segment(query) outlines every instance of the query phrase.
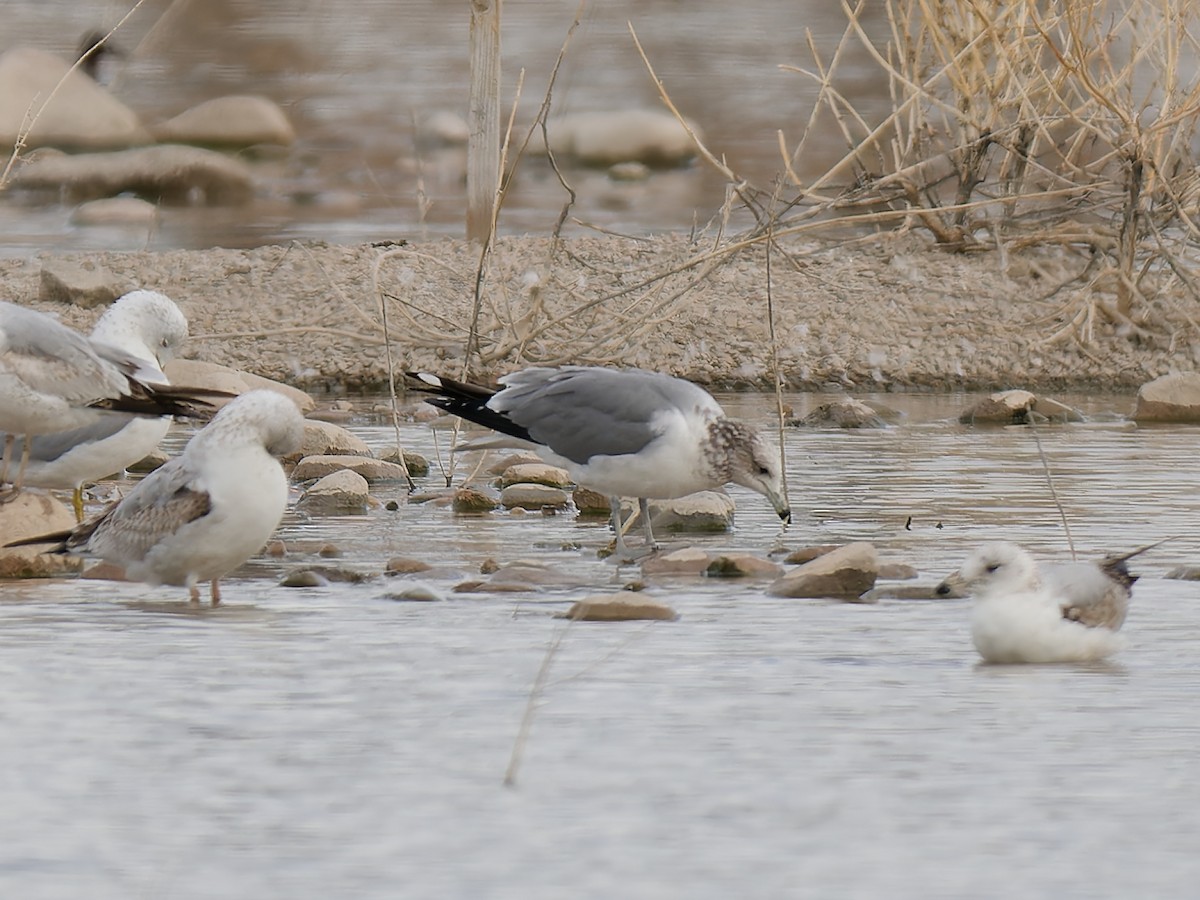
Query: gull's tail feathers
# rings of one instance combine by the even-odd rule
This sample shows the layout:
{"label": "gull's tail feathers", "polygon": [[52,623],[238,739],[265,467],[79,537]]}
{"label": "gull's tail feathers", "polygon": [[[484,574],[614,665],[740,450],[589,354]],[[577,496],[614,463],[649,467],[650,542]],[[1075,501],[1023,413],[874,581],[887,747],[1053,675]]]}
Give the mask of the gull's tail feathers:
{"label": "gull's tail feathers", "polygon": [[[507,415],[491,409],[487,404],[498,391],[480,386],[457,381],[430,373],[418,372],[406,372],[411,389],[430,395],[424,398],[426,402],[445,411],[525,443],[518,445],[511,443],[492,443],[492,447],[526,447],[539,446],[526,429],[510,419]],[[466,449],[483,449],[485,445],[479,441],[472,441],[474,446]]]}

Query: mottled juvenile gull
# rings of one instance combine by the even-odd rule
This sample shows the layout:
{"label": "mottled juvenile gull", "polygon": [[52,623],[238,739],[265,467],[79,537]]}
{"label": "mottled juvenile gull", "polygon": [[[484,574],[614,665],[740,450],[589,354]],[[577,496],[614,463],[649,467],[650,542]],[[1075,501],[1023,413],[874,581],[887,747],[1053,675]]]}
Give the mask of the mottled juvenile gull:
{"label": "mottled juvenile gull", "polygon": [[1159,544],[1146,545],[1125,554],[1108,556],[1096,562],[1055,564],[1041,568],[1026,551],[1010,542],[987,543],[970,554],[958,572],[947,577],[936,589],[942,596],[961,589],[975,595],[971,634],[974,645],[985,661],[995,663],[1042,663],[1091,661],[1109,656],[1123,645],[1118,631],[1125,619],[1135,577],[1125,565],[1129,559]]}
{"label": "mottled juvenile gull", "polygon": [[757,429],[727,417],[712,395],[691,382],[659,373],[635,369],[567,366],[529,368],[501,377],[498,391],[426,373],[408,373],[416,389],[433,394],[426,402],[501,433],[497,436],[468,442],[463,448],[530,447],[548,462],[566,469],[578,484],[609,495],[618,560],[635,559],[622,538],[619,497],[637,497],[649,553],[655,548],[647,499],[670,499],[736,482],[767,497],[782,520],[790,521],[777,452],[771,449]]}
{"label": "mottled juvenile gull", "polygon": [[[73,490],[73,499],[77,520],[82,520],[82,485],[122,471],[142,459],[156,448],[169,429],[172,419],[168,416],[151,417],[120,413],[108,413],[81,427],[27,438],[29,456],[22,483],[29,486]],[[155,365],[160,369],[178,353],[188,334],[187,320],[174,302],[161,293],[145,290],[127,293],[105,310],[91,331],[90,340],[102,342]],[[1,444],[8,436],[0,434]]]}
{"label": "mottled juvenile gull", "polygon": [[199,602],[198,582],[210,580],[212,605],[220,603],[219,579],[261,550],[279,523],[287,504],[288,484],[277,458],[298,450],[303,440],[304,420],[292,399],[268,389],[244,393],[224,407],[209,424],[191,439],[182,453],[137,483],[127,496],[97,518],[70,531],[20,541],[8,546],[56,543],[52,551],[98,557],[124,568],[127,577],[151,583],[187,586],[192,602]]}
{"label": "mottled juvenile gull", "polygon": [[[107,411],[129,412],[145,415],[194,415],[208,405],[200,398],[221,393],[170,386],[160,368],[154,363],[79,333],[43,313],[0,301],[0,430],[7,433],[4,444],[4,463],[0,470],[0,483],[6,482],[14,438],[75,429],[92,423]],[[13,487],[19,489],[29,450],[27,442]]]}

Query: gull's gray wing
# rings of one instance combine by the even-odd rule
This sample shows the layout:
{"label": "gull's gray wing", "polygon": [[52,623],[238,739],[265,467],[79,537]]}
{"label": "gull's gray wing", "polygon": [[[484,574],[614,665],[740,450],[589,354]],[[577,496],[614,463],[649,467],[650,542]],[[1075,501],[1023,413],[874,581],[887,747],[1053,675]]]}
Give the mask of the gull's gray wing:
{"label": "gull's gray wing", "polygon": [[85,403],[101,397],[119,394],[126,390],[127,372],[136,371],[123,356],[109,359],[103,356],[89,339],[44,314],[9,303],[0,303],[0,367],[12,372],[35,391],[61,397],[71,403]]}
{"label": "gull's gray wing", "polygon": [[112,560],[129,562],[140,560],[162,539],[173,534],[184,525],[208,514],[211,509],[211,497],[195,484],[195,474],[185,455],[172,459],[138,483],[123,500],[106,510],[99,518],[77,528],[67,543],[68,550],[92,553]]}
{"label": "gull's gray wing", "polygon": [[[87,425],[75,429],[36,436],[32,438],[30,460],[45,462],[51,462],[82,445],[95,443],[113,436],[119,432],[132,420],[137,417],[131,414],[119,413],[98,413],[95,419]],[[0,445],[6,437],[4,433],[0,431]]]}
{"label": "gull's gray wing", "polygon": [[722,415],[721,408],[707,392],[692,383],[660,373],[634,369],[613,369],[590,367],[534,368],[519,371],[500,380],[505,387],[491,398],[487,405],[527,430],[531,438],[573,462],[584,463],[595,455],[619,455],[636,453],[660,435],[666,426],[665,417],[675,413],[702,413],[707,419]]}
{"label": "gull's gray wing", "polygon": [[1131,594],[1129,585],[1133,582],[1128,577],[1124,580],[1094,563],[1069,563],[1044,566],[1043,577],[1047,584],[1060,598],[1063,617],[1090,627],[1105,627],[1115,630],[1120,628],[1125,619]]}

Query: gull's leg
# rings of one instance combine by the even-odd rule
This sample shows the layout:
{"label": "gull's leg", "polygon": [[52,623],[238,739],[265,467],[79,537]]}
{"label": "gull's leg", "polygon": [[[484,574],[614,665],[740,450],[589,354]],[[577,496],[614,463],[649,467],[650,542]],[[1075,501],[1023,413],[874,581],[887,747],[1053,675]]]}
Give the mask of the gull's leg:
{"label": "gull's leg", "polygon": [[72,497],[73,507],[77,522],[82,524],[84,517],[83,492],[82,484],[74,486]]}
{"label": "gull's leg", "polygon": [[23,485],[23,479],[31,453],[32,445],[32,437],[26,434],[23,439],[23,447],[21,459],[16,477],[13,483],[13,487],[14,491],[19,491]]}
{"label": "gull's leg", "polygon": [[638,498],[639,509],[643,522],[643,526],[647,547],[650,553],[658,550],[653,533],[648,498]]}
{"label": "gull's leg", "polygon": [[8,475],[12,453],[16,437],[14,433],[10,432],[5,435],[3,450],[3,463],[0,469],[0,486],[3,486],[8,480]]}
{"label": "gull's leg", "polygon": [[[17,474],[9,490],[0,494],[0,503],[5,503],[11,501],[17,497],[21,490],[24,475],[30,454],[32,442],[28,435],[22,437],[22,452]],[[10,459],[10,452],[15,436],[10,434],[6,436],[4,455],[3,471],[0,475],[0,486],[7,478]]]}
{"label": "gull's leg", "polygon": [[199,589],[194,582],[188,585],[189,589],[189,600],[191,604],[198,605],[200,601],[200,593]]}
{"label": "gull's leg", "polygon": [[218,607],[221,603],[221,595],[218,578],[213,578],[210,583],[211,605],[213,607]]}
{"label": "gull's leg", "polygon": [[618,564],[633,562],[654,552],[653,544],[647,549],[631,550],[625,542],[622,532],[621,510],[620,498],[616,496],[610,496],[611,520],[615,535],[615,548],[612,556]]}

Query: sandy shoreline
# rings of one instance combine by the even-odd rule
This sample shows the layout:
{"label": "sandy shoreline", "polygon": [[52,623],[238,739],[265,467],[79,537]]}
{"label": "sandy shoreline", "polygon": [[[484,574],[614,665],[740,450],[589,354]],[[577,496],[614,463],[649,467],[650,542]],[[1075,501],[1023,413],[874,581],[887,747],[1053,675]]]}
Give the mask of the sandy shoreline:
{"label": "sandy shoreline", "polygon": [[[889,391],[1024,388],[1035,390],[1129,390],[1170,371],[1193,371],[1200,345],[1186,335],[1181,298],[1160,298],[1147,325],[1160,339],[1133,338],[1099,315],[1089,345],[1061,329],[1092,300],[1077,286],[1055,292],[1053,288],[1087,262],[1064,254],[949,254],[910,237],[842,248],[796,247],[791,255],[773,254],[770,283],[779,363],[787,388],[801,390]],[[54,257],[103,266],[125,290],[142,287],[164,291],[185,309],[193,335],[186,355],[237,367],[315,391],[369,389],[387,385],[388,371],[377,290],[393,299],[386,305],[395,371],[421,367],[460,372],[472,315],[477,250],[461,241],[441,240],[402,246],[300,244],[233,250],[80,253]],[[491,258],[478,320],[485,362],[476,374],[491,378],[535,361],[634,365],[663,370],[721,388],[766,388],[772,384],[765,252],[760,247],[715,257],[710,243],[672,236],[643,240],[607,237],[568,240],[557,249],[544,237],[502,238]],[[60,314],[67,323],[87,330],[100,312],[37,299],[45,256],[0,260],[3,298]]]}

